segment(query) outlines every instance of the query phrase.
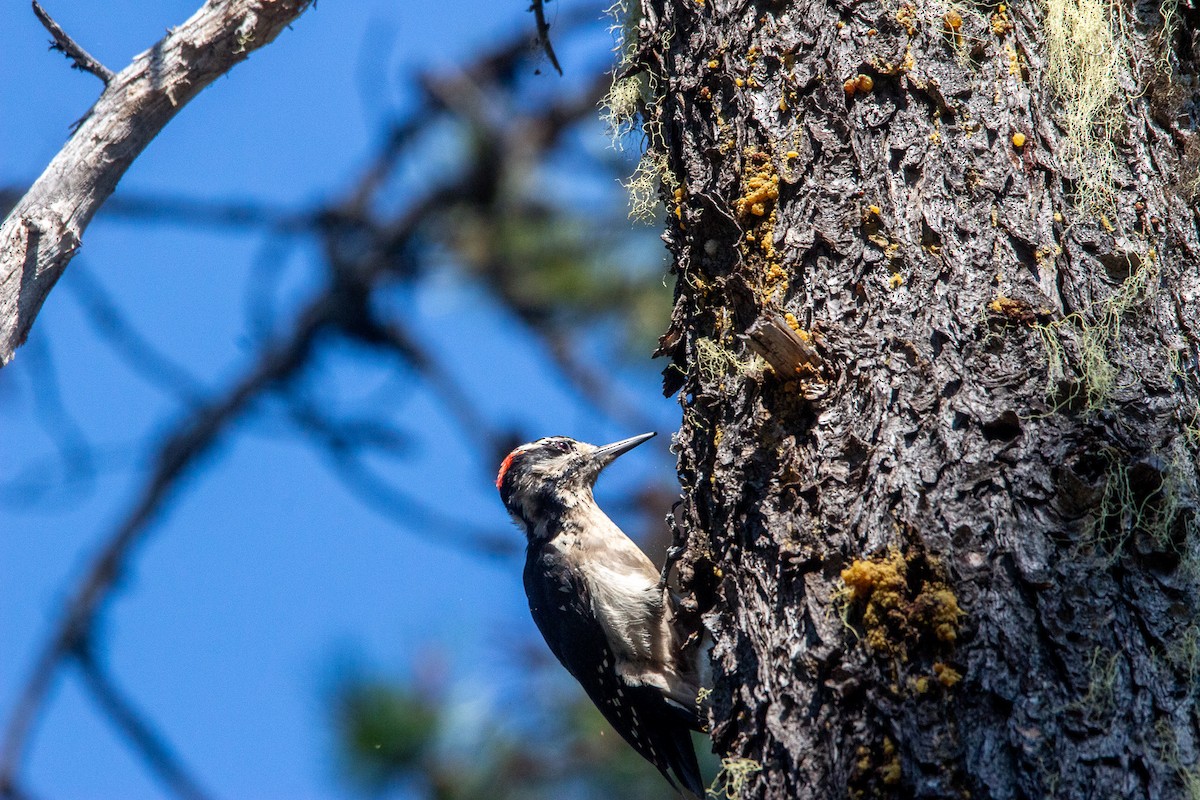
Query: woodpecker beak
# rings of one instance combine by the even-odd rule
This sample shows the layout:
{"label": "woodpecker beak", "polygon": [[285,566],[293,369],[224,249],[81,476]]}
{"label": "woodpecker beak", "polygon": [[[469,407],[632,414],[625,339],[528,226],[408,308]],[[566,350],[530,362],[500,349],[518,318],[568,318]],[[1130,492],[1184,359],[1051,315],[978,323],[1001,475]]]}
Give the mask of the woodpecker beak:
{"label": "woodpecker beak", "polygon": [[591,454],[591,462],[596,465],[597,473],[602,470],[619,456],[631,450],[642,443],[656,436],[656,432],[649,432],[602,446]]}

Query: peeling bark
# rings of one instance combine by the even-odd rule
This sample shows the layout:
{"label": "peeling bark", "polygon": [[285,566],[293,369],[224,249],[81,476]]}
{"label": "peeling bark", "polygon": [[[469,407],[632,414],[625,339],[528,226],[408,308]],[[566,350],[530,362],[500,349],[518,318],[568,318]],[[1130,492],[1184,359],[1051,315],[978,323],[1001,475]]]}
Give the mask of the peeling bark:
{"label": "peeling bark", "polygon": [[[1194,199],[1198,160],[1196,86],[1200,9],[1194,0],[1111,9],[1123,46],[1112,136],[1115,170],[1106,194],[1084,208],[1078,194],[1096,175],[1072,161],[1064,95],[1048,85],[1047,7],[1024,0],[1005,6],[697,0],[645,0],[635,64],[653,77],[645,122],[677,185],[665,238],[674,256],[677,306],[659,353],[671,357],[665,388],[678,391],[685,412],[677,443],[684,496],[677,519],[683,585],[713,632],[715,684],[708,700],[716,751],[762,765],[747,778],[742,796],[768,798],[915,797],[1033,798],[1182,797],[1200,785],[1200,732],[1195,683],[1200,672],[1198,470],[1200,441],[1200,231]],[[816,399],[804,375],[778,373],[749,350],[745,334],[762,319],[783,317],[817,349],[826,374]]]}
{"label": "peeling bark", "polygon": [[0,226],[0,367],[7,363],[24,340],[45,299],[82,242],[83,233],[98,208],[110,196],[126,170],[174,115],[205,87],[272,40],[307,8],[312,0],[210,0],[188,19],[108,81],[103,94],[78,124],[74,134]]}

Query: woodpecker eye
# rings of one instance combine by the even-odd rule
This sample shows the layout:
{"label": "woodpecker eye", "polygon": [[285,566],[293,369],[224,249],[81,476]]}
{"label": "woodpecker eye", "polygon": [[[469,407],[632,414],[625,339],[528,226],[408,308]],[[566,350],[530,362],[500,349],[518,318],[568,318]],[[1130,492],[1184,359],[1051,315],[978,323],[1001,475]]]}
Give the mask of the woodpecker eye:
{"label": "woodpecker eye", "polygon": [[554,450],[563,453],[571,452],[571,446],[567,441],[561,440],[555,440],[548,443],[549,447]]}

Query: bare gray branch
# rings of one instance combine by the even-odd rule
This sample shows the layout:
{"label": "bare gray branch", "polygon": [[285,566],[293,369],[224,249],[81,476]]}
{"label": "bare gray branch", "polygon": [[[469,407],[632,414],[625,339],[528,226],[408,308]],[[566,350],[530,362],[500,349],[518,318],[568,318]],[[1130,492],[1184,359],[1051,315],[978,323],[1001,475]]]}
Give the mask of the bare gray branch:
{"label": "bare gray branch", "polygon": [[250,52],[269,43],[307,8],[311,0],[228,0],[208,3],[107,82],[105,90],[64,147],[0,226],[0,366],[6,364],[24,341],[44,301],[78,248],[94,213],[112,193],[125,171],[176,113],[211,82],[248,57]]}

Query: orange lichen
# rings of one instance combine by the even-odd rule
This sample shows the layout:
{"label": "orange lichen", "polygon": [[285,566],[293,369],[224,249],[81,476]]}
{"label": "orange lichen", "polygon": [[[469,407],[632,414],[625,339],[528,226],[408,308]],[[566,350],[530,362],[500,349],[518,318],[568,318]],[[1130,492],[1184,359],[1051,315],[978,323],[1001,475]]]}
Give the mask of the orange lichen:
{"label": "orange lichen", "polygon": [[840,572],[842,580],[851,592],[851,599],[855,601],[863,601],[872,597],[878,590],[891,594],[903,591],[905,584],[904,574],[907,567],[899,550],[893,548],[886,557],[881,557],[874,560],[856,560]]}
{"label": "orange lichen", "polygon": [[773,205],[779,194],[779,180],[767,157],[761,154],[756,154],[762,157],[753,159],[757,161],[765,160],[756,172],[745,175],[745,193],[735,201],[735,207],[739,215],[744,217],[750,215],[761,217],[767,213],[768,206]]}
{"label": "orange lichen", "polygon": [[1001,294],[987,304],[987,309],[992,313],[1013,321],[1028,324],[1037,322],[1037,313],[1029,303],[1016,299]]}
{"label": "orange lichen", "polygon": [[869,76],[864,74],[859,74],[855,80],[855,86],[856,90],[865,93],[872,91],[874,87],[873,79]]}
{"label": "orange lichen", "polygon": [[812,343],[813,339],[812,333],[803,329],[795,315],[790,312],[786,312],[784,316],[785,321],[794,332],[806,343]]}
{"label": "orange lichen", "polygon": [[1013,29],[1013,24],[1007,14],[1007,8],[1005,4],[1000,4],[990,18],[990,29],[993,34],[1000,36],[1007,34]]}
{"label": "orange lichen", "polygon": [[743,238],[742,254],[747,258],[760,259],[759,266],[762,282],[759,288],[762,301],[768,304],[778,292],[786,292],[789,278],[787,271],[779,262],[774,245],[774,227],[777,215],[776,204],[779,197],[779,177],[771,155],[761,151],[747,150],[743,179],[743,194],[734,203],[734,209],[747,228]]}
{"label": "orange lichen", "polygon": [[957,640],[961,618],[965,615],[954,592],[937,574],[936,564],[920,554],[914,556],[917,576],[933,571],[934,575],[923,578],[910,575],[910,563],[898,549],[892,548],[887,554],[854,561],[841,572],[847,604],[861,606],[864,639],[871,649],[896,655],[905,660],[909,645],[920,643],[935,650],[954,645]]}
{"label": "orange lichen", "polygon": [[887,761],[880,766],[879,771],[880,778],[885,785],[894,785],[900,782],[902,774],[900,757],[894,742],[886,736],[883,741],[883,753]]}
{"label": "orange lichen", "polygon": [[779,286],[786,283],[787,279],[787,273],[778,263],[771,263],[768,266],[764,275],[764,291],[769,294],[774,292]]}
{"label": "orange lichen", "polygon": [[946,585],[938,583],[927,583],[914,602],[914,615],[921,619],[927,629],[932,630],[935,636],[942,642],[953,643],[957,640],[959,622],[964,613],[958,603],[956,595]]}
{"label": "orange lichen", "polygon": [[962,674],[954,668],[943,662],[935,662],[933,666],[934,675],[941,684],[947,688],[951,688],[959,683],[962,679]]}
{"label": "orange lichen", "polygon": [[1016,49],[1013,44],[1010,43],[1005,45],[1005,59],[1007,63],[1008,74],[1020,78],[1022,75],[1021,61]]}
{"label": "orange lichen", "polygon": [[1013,134],[1011,140],[1014,147],[1021,148],[1026,144],[1026,137],[1023,133],[1018,131]]}
{"label": "orange lichen", "polygon": [[855,751],[858,758],[855,765],[860,772],[866,772],[871,769],[872,763],[871,758],[870,749],[864,745],[860,745]]}
{"label": "orange lichen", "polygon": [[863,623],[867,644],[873,649],[879,651],[895,650],[895,644],[890,641],[889,629],[895,627],[895,623],[903,621],[902,607],[906,604],[907,583],[905,575],[907,566],[900,552],[894,549],[885,557],[875,560],[857,560],[841,571],[841,578],[849,591],[851,601],[863,604]]}

